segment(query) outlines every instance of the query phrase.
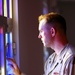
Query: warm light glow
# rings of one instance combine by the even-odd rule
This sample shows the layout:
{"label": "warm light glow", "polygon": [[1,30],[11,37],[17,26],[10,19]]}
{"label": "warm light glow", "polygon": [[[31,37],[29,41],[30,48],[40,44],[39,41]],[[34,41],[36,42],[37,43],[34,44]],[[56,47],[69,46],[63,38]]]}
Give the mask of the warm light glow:
{"label": "warm light glow", "polygon": [[1,75],[5,75],[5,74],[4,71],[5,73],[4,65],[1,70]]}
{"label": "warm light glow", "polygon": [[12,18],[12,0],[4,0],[4,15],[5,17]]}
{"label": "warm light glow", "polygon": [[4,0],[4,16],[7,17],[7,0]]}

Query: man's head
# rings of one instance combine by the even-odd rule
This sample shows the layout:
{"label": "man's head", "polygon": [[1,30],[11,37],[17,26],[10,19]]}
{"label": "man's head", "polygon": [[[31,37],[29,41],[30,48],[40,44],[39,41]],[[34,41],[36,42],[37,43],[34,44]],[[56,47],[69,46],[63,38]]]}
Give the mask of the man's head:
{"label": "man's head", "polygon": [[65,35],[66,35],[66,22],[64,18],[59,14],[57,13],[52,12],[44,15],[40,15],[38,19],[39,23],[39,34],[38,39],[39,37],[42,41],[44,45],[44,46],[49,47],[51,46],[49,45],[52,45],[56,36],[57,32],[62,33]]}

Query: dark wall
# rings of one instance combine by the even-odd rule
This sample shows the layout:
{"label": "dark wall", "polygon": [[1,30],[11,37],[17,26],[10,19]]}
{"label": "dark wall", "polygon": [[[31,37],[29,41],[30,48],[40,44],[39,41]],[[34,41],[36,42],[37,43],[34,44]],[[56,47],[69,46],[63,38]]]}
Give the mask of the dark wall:
{"label": "dark wall", "polygon": [[63,2],[59,2],[59,9],[61,14],[65,17],[67,24],[67,37],[69,41],[69,42],[75,46],[75,9],[74,11],[75,7],[75,1],[61,1]]}
{"label": "dark wall", "polygon": [[27,0],[18,0],[18,12],[19,18],[18,16],[19,20],[19,42],[20,56],[20,67],[21,71],[27,74],[28,75],[42,75],[43,73],[43,47],[40,40],[38,38],[38,17],[41,13],[42,15],[42,1],[40,0],[31,0],[33,1]]}

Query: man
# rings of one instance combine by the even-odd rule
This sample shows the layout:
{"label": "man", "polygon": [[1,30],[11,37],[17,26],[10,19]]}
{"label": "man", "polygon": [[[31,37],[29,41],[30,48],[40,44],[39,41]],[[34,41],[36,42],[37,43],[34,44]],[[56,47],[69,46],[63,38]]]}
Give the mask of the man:
{"label": "man", "polygon": [[75,69],[75,64],[72,62],[75,62],[74,60],[75,58],[75,50],[68,42],[66,35],[66,22],[64,18],[59,14],[55,13],[51,12],[53,13],[51,13],[44,15],[39,16],[39,34],[38,38],[40,38],[42,42],[45,47],[49,47],[53,49],[55,52],[50,56],[49,57],[45,64],[45,70],[44,68],[45,72],[45,75],[75,75],[74,71]]}
{"label": "man", "polygon": [[[45,75],[75,75],[75,71],[74,73],[75,69],[75,50],[68,42],[66,35],[66,22],[64,18],[59,14],[57,13],[52,12],[44,15],[39,16],[38,21],[39,19],[39,29],[38,27],[39,31],[39,35],[38,38],[40,38],[42,42],[45,47],[49,47],[53,49],[55,52],[51,55],[49,57],[46,62],[44,67]],[[11,68],[15,71],[13,72],[18,71],[14,74],[17,75],[21,75],[21,73],[18,68],[17,66],[17,71],[15,68]],[[16,65],[14,62],[13,65],[14,63],[16,67]],[[11,61],[10,58],[9,60]]]}

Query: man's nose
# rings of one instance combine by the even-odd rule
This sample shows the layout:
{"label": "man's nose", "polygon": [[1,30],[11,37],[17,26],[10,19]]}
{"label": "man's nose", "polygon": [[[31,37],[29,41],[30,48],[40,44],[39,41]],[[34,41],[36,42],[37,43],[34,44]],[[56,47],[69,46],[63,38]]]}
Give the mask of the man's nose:
{"label": "man's nose", "polygon": [[39,33],[38,38],[42,38],[42,37]]}

